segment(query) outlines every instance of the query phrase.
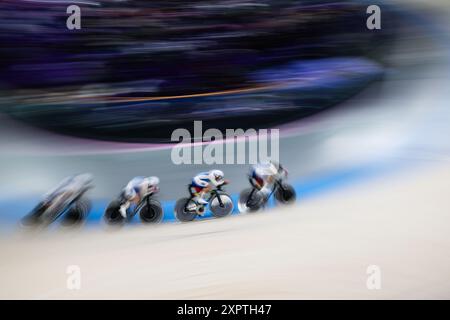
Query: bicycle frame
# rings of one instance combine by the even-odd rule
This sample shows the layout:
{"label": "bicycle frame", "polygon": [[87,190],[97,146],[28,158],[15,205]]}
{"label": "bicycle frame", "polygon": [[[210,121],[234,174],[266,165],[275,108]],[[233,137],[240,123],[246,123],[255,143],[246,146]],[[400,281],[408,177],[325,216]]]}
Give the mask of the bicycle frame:
{"label": "bicycle frame", "polygon": [[[222,189],[223,185],[220,185],[218,186],[210,192],[210,196],[208,199],[208,203],[216,195],[219,202],[220,207],[224,207],[224,205],[220,196],[220,191],[222,191]],[[188,185],[188,189],[190,196],[190,201],[187,202],[184,208],[186,210],[187,210],[187,206],[191,200],[195,197],[195,195],[192,191],[192,185],[190,184]],[[207,205],[203,205],[204,208]],[[199,204],[196,205],[199,206]]]}
{"label": "bicycle frame", "polygon": [[210,201],[215,196],[217,197],[219,204],[219,205],[222,209],[224,206],[224,205],[220,196],[220,193],[217,191],[222,191],[218,188],[216,189],[211,192],[211,197],[207,200]]}
{"label": "bicycle frame", "polygon": [[145,205],[149,205],[149,201],[152,196],[155,193],[149,193],[145,195],[142,200],[138,203],[130,216],[130,217],[134,217]]}
{"label": "bicycle frame", "polygon": [[[266,199],[265,202],[267,202],[270,197],[274,194],[278,187],[279,188],[284,192],[284,189],[282,185],[282,179],[277,179],[273,185],[272,189],[269,195]],[[260,190],[253,184],[253,182],[251,178],[249,180],[253,188],[246,202],[246,205],[249,206],[249,200],[250,202],[255,192]]]}

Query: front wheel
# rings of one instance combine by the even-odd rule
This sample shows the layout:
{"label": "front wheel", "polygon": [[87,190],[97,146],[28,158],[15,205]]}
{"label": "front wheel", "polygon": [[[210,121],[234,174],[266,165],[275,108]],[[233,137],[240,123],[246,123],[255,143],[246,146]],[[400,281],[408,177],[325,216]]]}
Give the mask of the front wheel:
{"label": "front wheel", "polygon": [[[221,193],[216,195],[211,199],[209,204],[212,215],[219,218],[227,216],[231,214],[233,210],[234,206],[233,202],[231,198],[228,194]],[[218,196],[219,198],[220,196],[220,202],[219,200]]]}
{"label": "front wheel", "polygon": [[264,204],[264,198],[262,194],[257,190],[253,188],[249,188],[242,191],[239,196],[238,206],[239,212],[243,213],[248,212],[254,212],[259,210]]}
{"label": "front wheel", "polygon": [[290,204],[296,201],[296,194],[295,190],[291,185],[287,184],[282,184],[282,188],[278,187],[275,193],[275,198],[279,203],[284,204]]}
{"label": "front wheel", "polygon": [[197,206],[191,198],[182,198],[177,201],[175,207],[175,214],[177,219],[181,222],[188,222],[192,221],[196,218],[197,214],[196,211],[191,210],[187,210],[185,209],[189,206]]}
{"label": "front wheel", "polygon": [[153,199],[149,199],[147,203],[142,208],[139,212],[139,214],[140,218],[143,223],[160,223],[163,219],[163,210],[161,205],[159,201]]}

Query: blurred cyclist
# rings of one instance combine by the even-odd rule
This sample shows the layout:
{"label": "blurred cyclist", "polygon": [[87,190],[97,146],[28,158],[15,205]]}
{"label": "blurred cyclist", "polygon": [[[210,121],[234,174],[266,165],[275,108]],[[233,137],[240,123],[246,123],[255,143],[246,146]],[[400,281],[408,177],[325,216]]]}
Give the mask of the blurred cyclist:
{"label": "blurred cyclist", "polygon": [[193,178],[190,186],[193,190],[193,195],[195,196],[193,200],[202,205],[206,205],[208,203],[205,199],[205,197],[212,189],[227,183],[224,179],[224,173],[220,170],[210,170],[212,171],[200,173]]}
{"label": "blurred cyclist", "polygon": [[158,185],[160,181],[159,178],[154,176],[150,177],[143,177],[139,176],[132,179],[123,190],[123,194],[126,200],[125,204],[122,204],[119,210],[123,218],[127,218],[127,211],[131,203],[139,203],[147,194],[151,193],[155,193],[159,191]]}
{"label": "blurred cyclist", "polygon": [[61,181],[54,189],[48,192],[44,196],[44,203],[49,204],[58,196],[65,196],[67,199],[77,194],[78,192],[92,183],[93,178],[91,174],[86,173],[82,174],[70,176]]}
{"label": "blurred cyclist", "polygon": [[269,196],[272,190],[272,187],[276,180],[278,179],[287,177],[287,171],[279,164],[275,162],[271,161],[269,162],[259,163],[251,167],[249,178],[251,184],[257,189],[263,193],[265,197]]}

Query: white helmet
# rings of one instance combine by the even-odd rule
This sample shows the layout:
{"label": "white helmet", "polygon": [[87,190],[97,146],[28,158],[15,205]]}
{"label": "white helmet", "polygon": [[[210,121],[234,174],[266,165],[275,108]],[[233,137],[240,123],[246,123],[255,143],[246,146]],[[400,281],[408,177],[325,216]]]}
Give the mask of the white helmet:
{"label": "white helmet", "polygon": [[224,182],[224,173],[220,170],[211,170],[209,174],[210,179],[213,184],[217,186]]}
{"label": "white helmet", "polygon": [[155,176],[150,176],[152,177],[147,177],[147,179],[150,185],[155,186],[159,184],[160,180],[159,178]]}
{"label": "white helmet", "polygon": [[258,172],[262,175],[275,175],[279,171],[279,167],[278,164],[272,161],[267,161],[269,162],[262,162],[258,164],[257,168]]}

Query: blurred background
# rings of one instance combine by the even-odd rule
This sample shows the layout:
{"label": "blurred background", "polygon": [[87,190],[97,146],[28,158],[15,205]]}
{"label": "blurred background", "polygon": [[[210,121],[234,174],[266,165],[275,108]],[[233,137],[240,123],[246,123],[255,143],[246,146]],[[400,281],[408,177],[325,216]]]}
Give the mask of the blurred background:
{"label": "blurred background", "polygon": [[[186,195],[186,186],[194,174],[212,168],[206,165],[175,165],[170,161],[172,131],[177,128],[192,130],[194,120],[203,120],[203,128],[280,128],[280,162],[287,168],[300,199],[297,207],[284,212],[283,224],[275,222],[276,218],[246,217],[240,222],[206,221],[202,224],[172,226],[186,236],[213,229],[222,230],[225,242],[228,236],[247,241],[248,237],[234,234],[256,223],[252,239],[260,239],[263,229],[275,238],[286,226],[295,235],[283,242],[284,254],[299,258],[306,252],[305,266],[274,253],[284,264],[273,269],[271,290],[248,282],[246,289],[229,286],[229,291],[213,291],[213,297],[226,297],[235,291],[248,298],[287,297],[334,297],[332,288],[350,288],[339,297],[359,297],[351,279],[330,276],[332,284],[309,291],[289,287],[289,280],[275,273],[286,267],[291,283],[304,284],[310,271],[336,263],[341,273],[353,262],[360,267],[374,256],[357,255],[367,249],[401,275],[401,266],[393,262],[395,254],[407,261],[421,260],[421,254],[426,251],[428,264],[421,265],[409,279],[400,278],[391,291],[375,297],[417,297],[405,288],[411,283],[429,297],[448,297],[448,259],[442,257],[450,245],[448,211],[450,140],[449,86],[450,82],[450,7],[447,1],[393,1],[376,3],[381,9],[381,30],[369,30],[366,25],[368,1],[268,0],[242,2],[233,0],[169,1],[120,1],[4,0],[0,7],[0,228],[5,240],[9,238],[19,219],[33,207],[44,193],[68,175],[90,171],[94,176],[95,188],[91,193],[94,205],[87,224],[98,227],[105,206],[133,176],[158,175],[161,180],[161,194],[167,222],[173,220],[172,206],[175,200]],[[3,254],[10,262],[2,268],[6,274],[31,257],[26,254],[41,243],[50,255],[55,248],[48,238],[34,244],[20,240],[18,246],[24,251],[17,260],[15,244],[3,244]],[[234,197],[248,184],[245,174],[249,165],[218,165],[232,182],[227,189]],[[211,291],[203,291],[186,280],[183,290],[156,291],[146,296],[157,298],[163,296],[192,297],[187,292],[194,287],[195,297],[211,297]],[[81,9],[81,30],[68,30],[66,7],[76,3]],[[263,258],[263,247],[251,241],[240,257]],[[304,241],[316,243],[331,260],[321,260],[307,249]],[[174,229],[159,229],[153,236],[162,242],[176,237]],[[337,259],[323,233],[346,248]],[[168,261],[161,248],[153,248],[162,255],[160,279],[173,279],[162,263]],[[17,296],[43,297],[25,286],[14,291]],[[116,297],[100,285],[88,297]],[[115,254],[98,233],[94,235],[105,254]],[[419,253],[405,248],[405,240],[424,245]],[[80,245],[66,240],[68,245],[83,258]],[[141,242],[126,233],[124,243]],[[433,171],[431,178],[415,176],[428,170]],[[300,275],[289,269],[290,265],[307,272]],[[405,196],[393,204],[392,193]],[[56,291],[55,296],[71,297],[68,292]],[[219,276],[208,278],[221,283],[227,282]],[[387,186],[399,186],[393,190],[377,191]],[[356,193],[372,183],[370,191]],[[199,254],[198,249],[190,249],[193,257]],[[141,230],[137,239],[143,239],[146,233]],[[69,259],[66,253],[57,264]],[[231,240],[230,247],[242,248]],[[335,233],[326,228],[336,225]]]}
{"label": "blurred background", "polygon": [[206,127],[222,128],[243,127],[266,127],[312,114],[346,99],[383,76],[384,69],[392,66],[385,60],[400,29],[394,8],[386,5],[383,9],[383,29],[370,32],[365,25],[367,4],[347,1],[262,1],[241,3],[237,1],[103,1],[81,2],[81,30],[68,30],[66,26],[68,1],[37,1],[5,1],[2,6],[2,17],[1,84],[4,97],[2,109],[12,117],[52,131],[94,139],[148,142],[166,142],[175,128],[192,126],[193,120],[204,120]]}

